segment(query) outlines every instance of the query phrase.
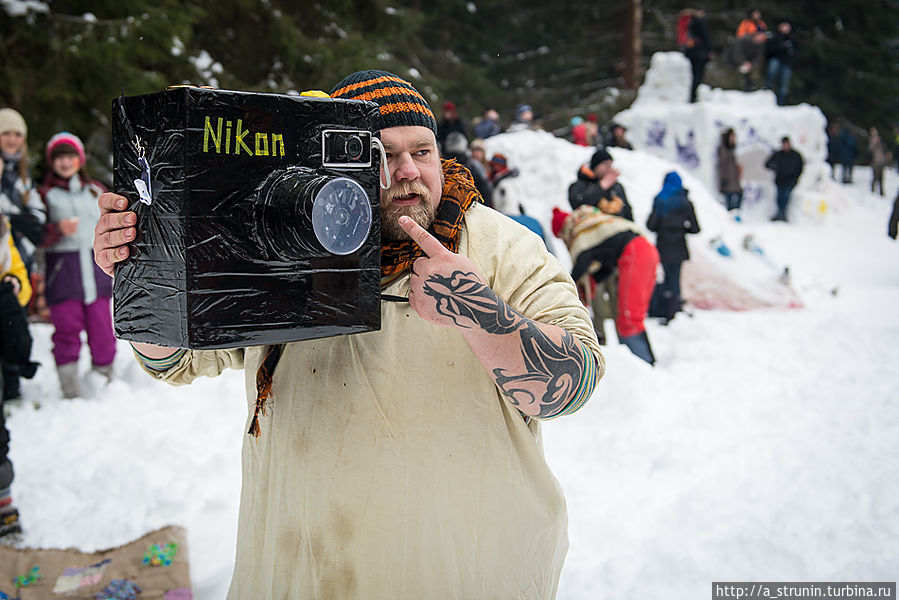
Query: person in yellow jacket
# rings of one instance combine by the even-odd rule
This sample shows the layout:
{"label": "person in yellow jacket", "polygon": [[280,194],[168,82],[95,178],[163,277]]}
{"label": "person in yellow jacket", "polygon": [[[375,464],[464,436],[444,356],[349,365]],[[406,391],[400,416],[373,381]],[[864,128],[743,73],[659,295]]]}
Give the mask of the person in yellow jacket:
{"label": "person in yellow jacket", "polygon": [[[29,363],[31,341],[24,309],[31,297],[31,288],[24,263],[12,238],[8,222],[5,217],[0,216],[0,366],[15,367]],[[13,466],[8,457],[10,436],[5,423],[5,412],[3,404],[9,400],[0,400],[0,539],[21,532],[17,510],[12,505],[11,486],[14,477]],[[1,379],[3,370],[0,370]]]}
{"label": "person in yellow jacket", "polygon": [[[409,82],[384,71],[361,71],[348,76],[332,90],[331,97],[374,101],[381,108],[377,126],[388,157],[383,167],[392,184],[381,192],[381,330],[272,346],[193,352],[133,343],[143,368],[161,380],[180,385],[233,368],[245,369],[249,436],[245,436],[237,554],[229,598],[453,599],[494,598],[550,600],[555,594],[567,546],[567,515],[562,491],[543,457],[541,421],[576,411],[590,396],[605,366],[589,317],[568,274],[535,233],[480,203],[471,175],[455,161],[440,161],[436,140],[436,121],[427,102]],[[127,259],[138,222],[125,197],[109,193],[99,198],[102,215],[94,232],[97,264],[111,275],[115,263]]]}
{"label": "person in yellow jacket", "polygon": [[32,293],[31,286],[25,265],[11,235],[8,222],[5,217],[0,217],[0,270],[2,274],[0,281],[10,282],[13,286],[20,305],[26,306],[30,300]]}

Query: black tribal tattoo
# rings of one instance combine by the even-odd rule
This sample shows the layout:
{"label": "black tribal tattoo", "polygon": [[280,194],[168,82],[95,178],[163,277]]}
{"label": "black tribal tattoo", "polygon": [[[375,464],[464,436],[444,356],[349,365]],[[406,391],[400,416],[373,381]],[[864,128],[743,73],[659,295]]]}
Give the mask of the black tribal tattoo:
{"label": "black tribal tattoo", "polygon": [[[537,401],[540,407],[539,417],[551,416],[563,408],[576,392],[586,370],[580,342],[570,333],[564,330],[560,343],[555,343],[533,322],[511,308],[472,273],[456,271],[448,277],[435,274],[430,276],[423,286],[423,291],[435,299],[437,313],[452,319],[457,326],[470,329],[477,327],[491,334],[501,335],[521,330],[522,354],[525,365],[525,373],[511,375],[507,369],[496,368],[492,371],[497,385],[503,395],[515,406],[530,405]],[[525,385],[535,383],[544,384],[546,389],[539,401]]]}
{"label": "black tribal tattoo", "polygon": [[493,334],[504,334],[509,333],[523,326],[522,317],[499,299],[489,287],[479,281],[474,273],[456,271],[448,277],[435,274],[430,276],[423,288],[425,293],[435,299],[437,312],[452,319],[457,326],[469,329],[477,326]]}

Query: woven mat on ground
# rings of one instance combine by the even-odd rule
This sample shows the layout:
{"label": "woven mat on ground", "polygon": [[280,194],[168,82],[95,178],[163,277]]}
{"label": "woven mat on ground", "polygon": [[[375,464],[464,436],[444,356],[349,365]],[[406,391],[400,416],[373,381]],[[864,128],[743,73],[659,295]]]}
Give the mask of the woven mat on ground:
{"label": "woven mat on ground", "polygon": [[192,599],[185,529],[175,526],[169,526],[149,533],[139,539],[116,548],[89,553],[73,549],[18,549],[0,546],[0,598],[28,600],[60,598],[81,599],[140,599],[188,600]]}

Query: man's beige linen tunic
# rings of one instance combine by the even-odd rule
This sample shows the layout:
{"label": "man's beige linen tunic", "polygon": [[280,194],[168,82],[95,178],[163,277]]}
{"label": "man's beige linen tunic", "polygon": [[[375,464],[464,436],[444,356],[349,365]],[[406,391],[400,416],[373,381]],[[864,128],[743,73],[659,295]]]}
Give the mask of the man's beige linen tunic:
{"label": "man's beige linen tunic", "polygon": [[[527,419],[501,396],[491,378],[458,331],[427,323],[405,303],[383,301],[381,331],[288,344],[273,376],[273,392],[258,440],[246,435],[243,445],[243,474],[236,564],[229,599],[250,599],[545,599],[554,597],[567,546],[567,516],[563,494],[543,457],[539,421]],[[472,259],[493,290],[516,310],[536,321],[560,325],[581,340],[596,356],[598,377],[604,368],[590,319],[566,271],[544,248],[541,240],[509,218],[477,204],[466,213],[459,252]],[[226,368],[245,368],[250,422],[255,398],[255,374],[261,358],[260,346],[245,349],[188,352],[177,365],[159,377],[176,384],[188,383],[198,376],[215,376]],[[382,291],[388,294],[408,296],[407,274]]]}

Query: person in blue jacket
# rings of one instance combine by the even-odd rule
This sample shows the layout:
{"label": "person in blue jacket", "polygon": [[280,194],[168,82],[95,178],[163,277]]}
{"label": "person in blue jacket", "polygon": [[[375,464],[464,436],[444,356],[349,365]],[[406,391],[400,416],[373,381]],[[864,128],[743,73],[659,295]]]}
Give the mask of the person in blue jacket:
{"label": "person in blue jacket", "polygon": [[687,190],[683,187],[681,178],[677,172],[671,171],[665,175],[662,189],[654,199],[653,206],[646,225],[649,230],[657,234],[656,244],[664,274],[664,280],[660,285],[662,311],[666,319],[671,319],[683,304],[680,281],[682,264],[690,258],[685,235],[699,233],[700,229],[693,204],[689,199]]}

